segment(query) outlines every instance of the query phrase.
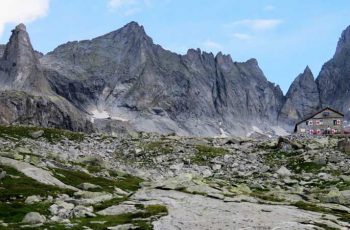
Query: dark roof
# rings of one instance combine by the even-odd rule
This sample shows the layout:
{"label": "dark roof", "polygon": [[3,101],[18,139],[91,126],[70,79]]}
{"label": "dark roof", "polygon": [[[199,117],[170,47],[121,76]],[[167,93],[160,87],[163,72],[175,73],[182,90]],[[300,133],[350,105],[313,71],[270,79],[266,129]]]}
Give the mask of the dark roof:
{"label": "dark roof", "polygon": [[344,117],[344,114],[340,113],[340,112],[333,109],[329,107],[326,107],[322,109],[317,112],[316,112],[311,115],[310,115],[297,123],[296,122],[295,128],[294,132],[295,131],[297,130],[297,126],[302,123],[312,118],[318,114],[321,113],[326,110],[330,110]]}

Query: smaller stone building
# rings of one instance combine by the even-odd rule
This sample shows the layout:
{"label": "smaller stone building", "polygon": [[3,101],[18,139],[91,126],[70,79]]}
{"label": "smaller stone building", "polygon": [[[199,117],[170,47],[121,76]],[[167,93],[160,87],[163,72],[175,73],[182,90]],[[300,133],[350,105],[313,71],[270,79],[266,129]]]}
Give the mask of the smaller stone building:
{"label": "smaller stone building", "polygon": [[335,110],[328,107],[319,111],[299,122],[295,126],[294,132],[299,133],[303,133],[315,135],[339,134],[343,134],[343,128],[344,116],[345,115]]}

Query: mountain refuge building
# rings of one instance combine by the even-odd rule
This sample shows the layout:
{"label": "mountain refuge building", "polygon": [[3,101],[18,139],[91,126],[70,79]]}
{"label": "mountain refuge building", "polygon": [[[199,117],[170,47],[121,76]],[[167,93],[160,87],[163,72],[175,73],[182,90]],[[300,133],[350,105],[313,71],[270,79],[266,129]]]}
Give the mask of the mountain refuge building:
{"label": "mountain refuge building", "polygon": [[327,107],[317,112],[297,123],[294,130],[295,133],[302,133],[314,135],[321,135],[338,134],[342,134],[343,130],[344,114],[337,111],[328,107]]}

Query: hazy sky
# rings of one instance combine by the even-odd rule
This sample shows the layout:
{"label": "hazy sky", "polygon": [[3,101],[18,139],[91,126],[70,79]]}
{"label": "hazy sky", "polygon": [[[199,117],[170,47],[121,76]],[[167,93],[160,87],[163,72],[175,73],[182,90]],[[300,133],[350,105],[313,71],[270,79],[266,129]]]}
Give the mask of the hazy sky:
{"label": "hazy sky", "polygon": [[282,90],[286,92],[293,79],[309,65],[316,78],[323,63],[330,59],[334,53],[338,39],[341,33],[350,23],[350,0],[214,0],[42,0],[0,0],[0,43],[6,43],[15,24],[25,22],[35,49],[45,53],[50,51],[60,44],[74,40],[90,39],[117,29],[131,21],[136,21],[144,26],[149,36],[153,38],[154,42],[172,51],[183,54],[190,48],[199,48],[205,51],[210,51],[215,54],[219,51],[231,55],[234,61],[244,61],[253,57],[257,59],[260,66],[269,80],[281,86]]}

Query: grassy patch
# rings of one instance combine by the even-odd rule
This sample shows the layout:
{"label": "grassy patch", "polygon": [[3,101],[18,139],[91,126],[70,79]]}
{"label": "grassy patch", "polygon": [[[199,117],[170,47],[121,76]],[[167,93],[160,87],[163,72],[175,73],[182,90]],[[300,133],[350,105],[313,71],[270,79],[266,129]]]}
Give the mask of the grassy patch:
{"label": "grassy patch", "polygon": [[260,191],[254,191],[249,195],[263,200],[274,202],[283,202],[286,200],[277,197],[272,194],[267,193]]}
{"label": "grassy patch", "polygon": [[152,216],[162,214],[167,214],[168,212],[168,211],[166,207],[162,205],[149,205],[144,208],[145,212]]}
{"label": "grassy patch", "polygon": [[229,153],[229,152],[227,149],[210,146],[204,145],[198,145],[194,148],[196,148],[197,152],[191,159],[191,162],[198,164],[204,164],[218,156],[222,156]]}
{"label": "grassy patch", "polygon": [[298,158],[292,158],[287,161],[287,168],[289,168],[291,170],[296,173],[300,173],[304,172],[309,173],[316,173],[320,172],[320,171],[323,166],[314,162],[306,162],[302,159]]}
{"label": "grassy patch", "polygon": [[314,204],[308,203],[301,201],[299,201],[293,204],[300,209],[316,212],[320,213],[331,214],[338,216],[340,220],[344,221],[345,222],[350,222],[350,213],[344,211],[328,209],[329,208],[320,207]]}
{"label": "grassy patch", "polygon": [[292,157],[299,155],[300,154],[296,152],[292,152],[274,151],[270,151],[265,157],[265,161],[267,165],[273,166],[281,164],[285,161]]}
{"label": "grassy patch", "polygon": [[169,154],[173,152],[173,147],[168,145],[168,144],[161,141],[153,141],[155,142],[150,142],[144,145],[143,148],[145,151],[150,152],[158,153],[163,154]]}
{"label": "grassy patch", "polygon": [[29,126],[0,126],[0,137],[5,137],[3,138],[10,137],[19,139],[22,138],[32,138],[30,134],[33,132],[43,130],[44,132],[42,136],[44,138],[50,142],[56,142],[65,138],[74,141],[81,141],[83,140],[85,135],[82,133],[73,132],[65,130],[50,128],[35,127]]}
{"label": "grassy patch", "polygon": [[[11,167],[3,166],[0,165],[1,168],[7,172],[7,176],[0,181],[0,201],[4,202],[14,198],[19,199],[25,199],[27,196],[36,195],[44,196],[51,195],[55,196],[56,194],[63,193],[69,193],[73,191],[63,189],[53,186],[40,183],[33,179],[26,176],[22,173],[18,171]],[[15,176],[17,178],[12,178],[11,176]]]}
{"label": "grassy patch", "polygon": [[15,201],[17,202],[6,203],[4,202],[0,202],[0,220],[2,220],[7,223],[17,223],[21,222],[25,215],[30,212],[38,212],[43,215],[49,215],[49,213],[48,209],[51,204],[49,203],[43,202],[32,204],[26,204],[23,202],[19,202]]}
{"label": "grassy patch", "polygon": [[95,191],[100,191],[113,192],[115,187],[121,188],[121,189],[129,191],[135,191],[141,187],[139,185],[142,181],[142,179],[129,175],[123,177],[118,179],[108,179],[100,177],[95,177],[86,173],[80,171],[76,171],[61,169],[54,169],[54,175],[60,180],[64,183],[74,186],[78,186],[80,184],[85,182],[95,184],[102,187],[94,190]]}
{"label": "grassy patch", "polygon": [[120,203],[125,201],[128,200],[128,197],[124,197],[120,198],[115,198],[105,201],[101,203],[99,203],[93,206],[94,207],[94,211],[96,212],[107,208],[111,206],[120,204]]}
{"label": "grassy patch", "polygon": [[[82,226],[86,226],[91,228],[95,230],[99,230],[106,229],[107,227],[131,223],[139,227],[139,229],[149,230],[153,229],[152,225],[150,220],[161,217],[162,216],[167,215],[168,212],[165,206],[159,205],[150,205],[142,208],[140,212],[135,213],[128,213],[120,215],[114,216],[99,216],[92,218],[84,218],[73,220],[73,222],[79,224],[71,229],[81,229]],[[90,223],[94,221],[106,221],[102,224]]]}

